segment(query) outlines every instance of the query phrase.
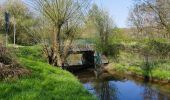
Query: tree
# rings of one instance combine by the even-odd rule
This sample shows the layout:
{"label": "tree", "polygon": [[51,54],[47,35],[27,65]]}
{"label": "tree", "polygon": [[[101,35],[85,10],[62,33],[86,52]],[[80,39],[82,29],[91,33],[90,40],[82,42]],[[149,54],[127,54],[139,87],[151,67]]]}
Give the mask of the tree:
{"label": "tree", "polygon": [[96,5],[93,5],[89,12],[89,18],[88,18],[90,23],[92,23],[95,27],[97,34],[98,32],[99,39],[98,43],[100,44],[100,48],[103,54],[104,53],[106,56],[108,53],[109,41],[109,37],[112,36],[113,31],[112,31],[116,26],[113,22],[113,21],[109,15],[108,12],[105,11],[101,9]]}
{"label": "tree", "polygon": [[3,30],[3,26],[4,20],[3,11],[2,13],[3,9],[1,4],[0,7],[0,12],[1,10],[0,15],[0,34],[2,34]]}
{"label": "tree", "polygon": [[136,27],[136,28],[138,31],[138,33],[143,33],[146,37],[146,33],[148,35],[152,35],[149,37],[153,37],[155,36],[151,34],[155,34],[159,37],[163,35],[164,36],[169,37],[170,31],[170,11],[169,13],[170,7],[170,0],[135,0],[135,3],[130,13],[129,18],[130,24],[131,22],[132,27]]}
{"label": "tree", "polygon": [[28,28],[36,24],[38,22],[33,18],[32,14],[27,7],[23,2],[24,1],[18,0],[8,0],[2,5],[4,5],[2,10],[3,14],[6,11],[8,11],[10,15],[10,30],[9,35],[10,41],[13,41],[14,35],[13,36],[14,32],[14,25],[16,22],[16,43],[18,44],[27,45],[34,44],[32,40],[32,37],[27,32],[25,28]]}
{"label": "tree", "polygon": [[[39,27],[39,32],[35,31],[34,32],[37,36],[37,32],[39,34],[38,37],[41,42],[43,45],[44,49],[43,49],[48,58],[49,63],[53,65],[61,67],[65,63],[66,59],[69,54],[69,50],[74,39],[75,39],[77,32],[78,29],[83,23],[84,14],[89,4],[89,0],[32,0],[30,3],[39,13],[43,21],[41,22],[42,27]],[[40,33],[41,31],[43,34],[43,35]]]}
{"label": "tree", "polygon": [[152,11],[154,16],[153,16],[155,23],[156,21],[157,27],[158,28],[165,29],[167,35],[168,34],[169,36],[170,32],[170,11],[169,13],[170,7],[170,0],[150,0],[152,1],[147,0],[143,2],[148,6],[148,9],[149,7]]}

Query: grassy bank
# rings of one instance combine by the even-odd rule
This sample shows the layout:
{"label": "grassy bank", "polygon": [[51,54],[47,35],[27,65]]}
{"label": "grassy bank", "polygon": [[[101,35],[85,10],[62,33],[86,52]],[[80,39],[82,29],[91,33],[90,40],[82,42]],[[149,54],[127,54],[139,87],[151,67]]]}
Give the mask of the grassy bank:
{"label": "grassy bank", "polygon": [[[116,61],[112,59],[109,69],[110,71],[114,71],[119,73],[126,74],[124,75],[129,74],[135,76],[144,77],[148,77],[152,80],[155,80],[159,82],[169,82],[170,84],[170,59],[168,58],[163,58],[157,57],[153,58],[149,56],[148,57],[148,61],[146,64],[146,58],[138,52],[132,52],[131,50],[129,51],[124,50],[120,50],[120,52]],[[137,47],[141,46],[141,44],[137,46]],[[164,49],[164,48],[161,47],[161,50]],[[167,50],[167,48],[165,48],[165,50]],[[154,52],[153,50],[152,54]],[[159,53],[158,55],[160,56]],[[127,45],[126,46],[127,48]],[[129,49],[129,46],[128,47]]]}
{"label": "grassy bank", "polygon": [[29,76],[25,76],[18,79],[12,79],[0,82],[0,99],[5,100],[84,100],[90,100],[95,98],[85,90],[80,82],[70,73],[59,68],[55,68],[46,63],[44,59],[41,59],[41,53],[40,49],[35,49],[38,47],[25,47],[18,50],[17,51],[17,55],[22,65],[31,71],[32,74]]}

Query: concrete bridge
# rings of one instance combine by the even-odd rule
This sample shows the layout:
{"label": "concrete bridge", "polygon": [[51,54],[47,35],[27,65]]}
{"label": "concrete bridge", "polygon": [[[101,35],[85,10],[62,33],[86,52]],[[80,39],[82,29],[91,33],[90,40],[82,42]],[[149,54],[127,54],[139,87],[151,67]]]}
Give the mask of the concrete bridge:
{"label": "concrete bridge", "polygon": [[[75,45],[77,46],[72,46],[69,50],[69,54],[73,54],[72,55],[76,54],[80,54],[82,55],[81,60],[82,63],[80,64],[81,63],[77,64],[65,63],[64,66],[65,68],[71,71],[73,71],[82,69],[91,68],[95,68],[96,63],[95,58],[96,58],[96,54],[94,53],[96,53],[94,45]],[[104,56],[100,56],[102,57],[100,58],[102,62],[102,64],[108,64],[108,62],[107,58],[103,55]]]}

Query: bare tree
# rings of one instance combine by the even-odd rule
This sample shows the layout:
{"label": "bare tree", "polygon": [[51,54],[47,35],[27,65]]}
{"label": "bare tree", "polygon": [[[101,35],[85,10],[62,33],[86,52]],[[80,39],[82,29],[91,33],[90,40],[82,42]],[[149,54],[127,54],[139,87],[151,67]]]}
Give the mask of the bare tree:
{"label": "bare tree", "polygon": [[139,34],[143,34],[144,29],[142,28],[144,28],[143,23],[144,25],[143,12],[141,12],[141,7],[137,5],[136,4],[132,10],[131,8],[131,11],[129,15],[129,20],[128,18],[129,22],[129,25],[134,28],[136,29],[138,34],[137,35],[138,38]]}
{"label": "bare tree", "polygon": [[[36,27],[36,31],[33,32],[36,33],[40,33],[39,36],[41,37],[38,37],[41,42],[43,42],[44,51],[48,58],[50,64],[61,67],[64,64],[67,57],[69,53],[69,48],[70,48],[73,41],[74,40],[77,33],[77,29],[83,24],[83,20],[84,14],[89,4],[89,0],[33,0],[30,3],[38,12],[41,17],[42,15],[42,20],[41,27]],[[38,28],[39,32],[37,30]]]}
{"label": "bare tree", "polygon": [[[158,35],[156,36],[161,36],[162,34],[168,36],[169,36],[170,32],[170,11],[169,13],[170,7],[170,0],[135,0],[135,4],[130,13],[129,21],[130,21],[132,26],[136,27],[136,28],[138,31],[138,33],[144,33],[149,35],[151,35],[147,33],[156,34]],[[150,36],[153,37],[154,35]]]}

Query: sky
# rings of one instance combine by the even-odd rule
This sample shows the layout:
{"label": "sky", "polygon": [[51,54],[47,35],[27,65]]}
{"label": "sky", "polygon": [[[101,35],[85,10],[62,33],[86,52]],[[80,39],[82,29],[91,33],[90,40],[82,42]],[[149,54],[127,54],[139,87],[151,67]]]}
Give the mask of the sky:
{"label": "sky", "polygon": [[133,3],[133,1],[131,0],[94,0],[97,5],[101,7],[105,10],[109,12],[110,15],[118,27],[123,28],[129,27],[127,25],[127,19],[129,14],[129,10]]}
{"label": "sky", "polygon": [[[95,3],[100,7],[105,10],[109,12],[110,15],[118,27],[123,28],[129,27],[127,25],[127,20],[129,12],[130,7],[132,6],[132,2],[134,1],[131,0],[93,0],[94,4]],[[6,0],[0,0],[0,4],[1,3]]]}
{"label": "sky", "polygon": [[4,0],[0,0],[0,5],[3,1],[4,3]]}

